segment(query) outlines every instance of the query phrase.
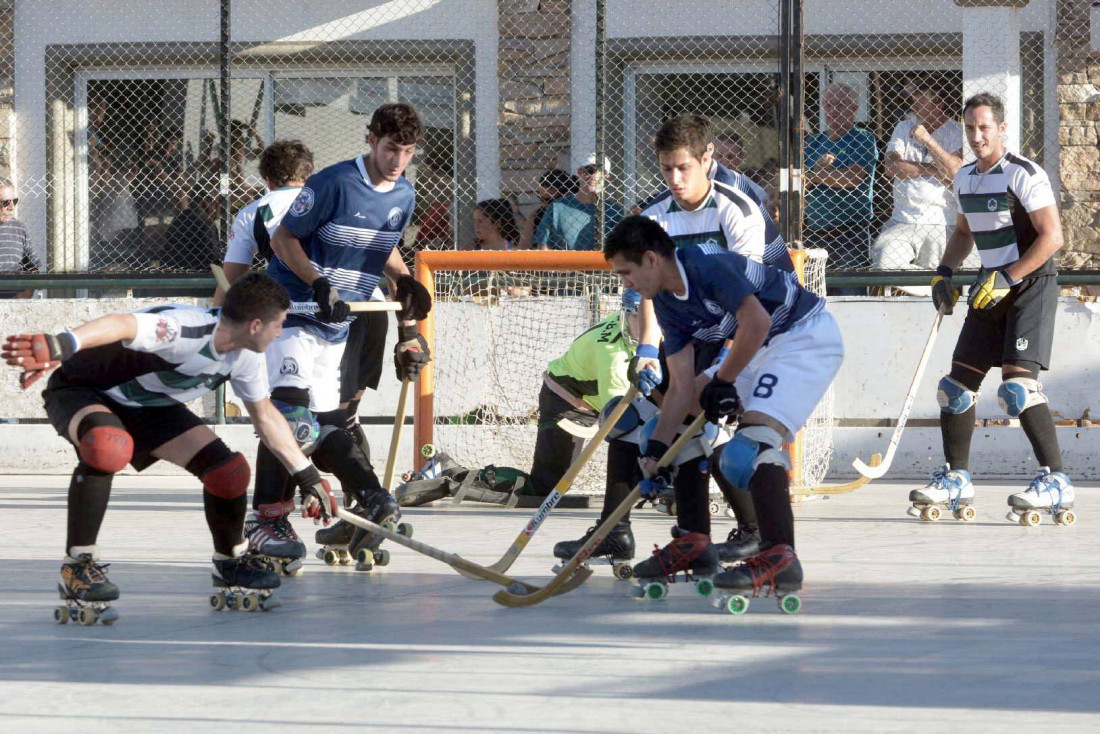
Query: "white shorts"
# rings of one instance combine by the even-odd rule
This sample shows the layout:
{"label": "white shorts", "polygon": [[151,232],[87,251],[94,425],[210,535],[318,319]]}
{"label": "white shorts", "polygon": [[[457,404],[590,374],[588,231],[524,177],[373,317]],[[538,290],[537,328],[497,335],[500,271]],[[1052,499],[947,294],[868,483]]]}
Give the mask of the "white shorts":
{"label": "white shorts", "polygon": [[822,311],[775,337],[757,353],[734,383],[746,411],[760,412],[777,420],[787,428],[786,440],[793,440],[794,435],[806,422],[834,379],[843,361],[844,349],[839,327],[830,312]]}
{"label": "white shorts", "polygon": [[310,408],[314,413],[336,410],[340,404],[340,365],[345,346],[344,342],[334,343],[323,340],[300,327],[290,327],[284,329],[280,337],[269,346],[265,354],[271,390],[280,387],[306,388],[310,394]]}

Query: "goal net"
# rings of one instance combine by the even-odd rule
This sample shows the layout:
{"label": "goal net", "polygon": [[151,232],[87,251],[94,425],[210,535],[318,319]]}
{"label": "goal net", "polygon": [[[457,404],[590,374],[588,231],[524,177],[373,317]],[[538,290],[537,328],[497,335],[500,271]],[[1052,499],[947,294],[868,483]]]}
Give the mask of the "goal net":
{"label": "goal net", "polygon": [[[433,311],[420,327],[431,350],[432,360],[418,382],[415,410],[415,464],[423,463],[422,449],[429,445],[466,467],[509,466],[529,470],[536,438],[538,397],[548,362],[562,355],[579,334],[619,308],[622,287],[599,252],[449,252],[418,252],[415,275],[433,295]],[[796,485],[817,485],[824,476],[831,451],[832,404],[830,392],[791,449]],[[573,485],[573,491],[602,493],[606,451],[601,448]],[[824,290],[824,257],[806,251],[792,252],[818,293]]]}

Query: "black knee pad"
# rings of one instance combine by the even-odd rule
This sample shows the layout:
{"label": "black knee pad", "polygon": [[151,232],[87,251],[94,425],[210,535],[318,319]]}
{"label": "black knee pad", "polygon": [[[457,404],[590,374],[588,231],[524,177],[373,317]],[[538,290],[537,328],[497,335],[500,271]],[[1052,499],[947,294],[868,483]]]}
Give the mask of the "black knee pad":
{"label": "black knee pad", "polygon": [[379,489],[381,485],[366,455],[346,431],[332,427],[325,427],[318,441],[318,445],[311,457],[318,469],[333,474],[340,480],[345,492],[357,495],[365,490]]}
{"label": "black knee pad", "polygon": [[121,470],[132,460],[134,445],[133,439],[117,416],[113,412],[95,411],[85,416],[77,426],[77,452],[82,463],[98,471],[112,474]]}
{"label": "black knee pad", "polygon": [[286,387],[276,387],[271,393],[271,399],[280,401],[290,405],[308,408],[310,404],[309,392],[306,388]]}
{"label": "black knee pad", "polygon": [[188,471],[201,480],[207,492],[218,498],[231,500],[245,495],[251,479],[251,470],[245,457],[239,452],[234,452],[218,437],[198,451],[185,467]]}

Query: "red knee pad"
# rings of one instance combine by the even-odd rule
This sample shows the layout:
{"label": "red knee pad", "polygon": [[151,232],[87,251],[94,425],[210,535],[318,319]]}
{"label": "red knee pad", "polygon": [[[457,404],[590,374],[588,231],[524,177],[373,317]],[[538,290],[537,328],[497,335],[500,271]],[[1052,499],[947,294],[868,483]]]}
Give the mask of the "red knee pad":
{"label": "red knee pad", "polygon": [[206,490],[216,497],[229,500],[236,499],[246,493],[251,479],[251,472],[249,464],[243,454],[236,452],[227,460],[202,475],[201,479]]}
{"label": "red knee pad", "polygon": [[123,426],[120,420],[114,414],[97,411],[84,418],[78,428],[79,442],[77,447],[78,455],[83,462],[99,471],[112,474],[122,470],[132,460],[134,447],[133,439]]}

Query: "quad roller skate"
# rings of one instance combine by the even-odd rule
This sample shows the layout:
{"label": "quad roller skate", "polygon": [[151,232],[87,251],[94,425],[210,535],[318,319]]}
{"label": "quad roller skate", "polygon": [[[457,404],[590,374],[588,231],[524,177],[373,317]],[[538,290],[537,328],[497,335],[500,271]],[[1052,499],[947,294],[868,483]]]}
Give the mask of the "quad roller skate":
{"label": "quad roller skate", "polygon": [[1070,526],[1076,522],[1076,514],[1073,509],[1075,500],[1075,491],[1067,476],[1061,472],[1052,472],[1046,467],[1041,467],[1038,475],[1034,478],[1025,491],[1008,496],[1009,511],[1006,516],[1008,520],[1029,527],[1038,526],[1042,521],[1041,513],[1046,512],[1052,516],[1056,524]]}
{"label": "quad roller skate", "polygon": [[[389,550],[379,548],[385,537],[341,520],[332,526],[318,530],[315,537],[317,543],[323,546],[316,553],[327,565],[349,565],[354,558],[357,571],[370,571],[375,566],[387,566],[390,559]],[[386,490],[378,489],[364,496],[362,504],[348,510],[361,517],[407,537],[412,537],[413,531],[410,523],[397,523],[402,515],[396,501]]]}
{"label": "quad roller skate", "polygon": [[249,550],[268,564],[269,568],[285,576],[299,576],[303,570],[303,559],[306,555],[306,547],[289,522],[289,513],[295,509],[293,500],[263,505],[250,512],[244,524],[244,534],[249,544]]}
{"label": "quad roller skate", "polygon": [[672,529],[673,540],[663,548],[656,547],[651,557],[637,564],[633,569],[633,575],[638,581],[638,586],[634,593],[637,597],[656,601],[667,597],[669,585],[678,581],[694,582],[696,592],[702,596],[709,596],[714,588],[713,578],[718,571],[718,552],[706,534],[684,531],[674,525]]}
{"label": "quad roller skate", "polygon": [[[592,559],[603,558],[610,563],[615,577],[625,581],[632,577],[633,571],[630,561],[635,557],[635,542],[629,523],[621,522],[612,528],[604,539],[595,548],[583,565],[587,567]],[[554,556],[564,562],[554,567],[554,573],[559,573],[563,565],[573,558],[576,554],[590,539],[598,526],[592,526],[580,539],[560,542],[555,545],[553,551]]]}
{"label": "quad roller skate", "polygon": [[274,592],[281,584],[279,573],[271,569],[269,561],[263,557],[250,553],[237,557],[222,558],[214,557],[213,562],[212,584],[220,590],[210,596],[209,601],[211,607],[215,612],[226,608],[233,611],[240,610],[247,612],[268,611],[282,605]]}
{"label": "quad roller skate", "polygon": [[712,493],[709,497],[709,503],[708,507],[711,517],[721,516],[724,512],[731,515],[732,510],[727,504],[724,496],[720,493]]}
{"label": "quad roller skate", "polygon": [[120,595],[119,588],[108,580],[104,571],[109,564],[98,564],[98,551],[97,546],[71,547],[72,556],[67,556],[61,568],[62,583],[58,584],[59,597],[65,604],[54,609],[54,621],[60,625],[72,621],[88,627],[98,622],[108,626],[119,619],[118,611],[110,607],[110,602],[118,599]]}
{"label": "quad roller skate", "polygon": [[801,589],[803,578],[802,568],[793,548],[787,545],[775,545],[729,570],[718,574],[714,579],[714,584],[718,591],[710,603],[717,609],[726,609],[730,614],[741,615],[749,609],[750,597],[740,592],[751,591],[751,598],[759,597],[763,590],[765,596],[774,595],[778,601],[780,610],[787,614],[796,614],[801,608],[801,600],[794,592]]}
{"label": "quad roller skate", "polygon": [[977,516],[973,506],[974,490],[969,473],[965,470],[951,470],[949,465],[945,464],[942,468],[934,472],[929,482],[924,488],[911,491],[909,497],[912,506],[906,511],[910,516],[919,517],[922,521],[933,522],[939,520],[944,510],[950,511],[955,519],[970,522]]}
{"label": "quad roller skate", "polygon": [[720,562],[737,561],[756,555],[760,552],[761,538],[758,528],[739,524],[730,531],[726,541],[715,545]]}

